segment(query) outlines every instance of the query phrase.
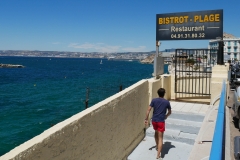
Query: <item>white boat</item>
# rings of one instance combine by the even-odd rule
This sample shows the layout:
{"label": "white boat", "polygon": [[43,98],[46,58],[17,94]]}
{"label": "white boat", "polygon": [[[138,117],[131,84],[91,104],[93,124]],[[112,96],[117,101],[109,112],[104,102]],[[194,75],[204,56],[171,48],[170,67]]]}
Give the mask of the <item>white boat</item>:
{"label": "white boat", "polygon": [[103,64],[101,59],[100,64]]}

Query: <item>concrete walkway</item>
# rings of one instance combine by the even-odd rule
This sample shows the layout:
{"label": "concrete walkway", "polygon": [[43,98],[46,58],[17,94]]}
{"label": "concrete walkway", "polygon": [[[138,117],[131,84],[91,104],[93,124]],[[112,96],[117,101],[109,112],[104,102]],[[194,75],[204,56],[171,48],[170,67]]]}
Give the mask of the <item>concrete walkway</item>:
{"label": "concrete walkway", "polygon": [[[216,108],[210,106],[210,105],[194,103],[177,102],[171,101],[172,110],[172,114],[166,121],[166,130],[164,134],[164,142],[161,157],[165,160],[193,160],[208,159],[211,147],[211,143],[215,126],[215,122],[217,114]],[[142,142],[137,146],[133,152],[129,155],[128,160],[147,160],[156,159],[157,152],[155,146],[154,131],[151,125],[146,131],[146,135]]]}

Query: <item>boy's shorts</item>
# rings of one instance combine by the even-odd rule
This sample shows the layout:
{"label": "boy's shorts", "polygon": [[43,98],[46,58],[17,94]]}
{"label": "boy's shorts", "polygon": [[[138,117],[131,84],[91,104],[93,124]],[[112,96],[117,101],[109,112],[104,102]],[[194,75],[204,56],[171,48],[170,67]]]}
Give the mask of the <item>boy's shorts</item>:
{"label": "boy's shorts", "polygon": [[160,132],[164,132],[165,130],[165,122],[152,122],[152,123],[154,130],[156,130]]}

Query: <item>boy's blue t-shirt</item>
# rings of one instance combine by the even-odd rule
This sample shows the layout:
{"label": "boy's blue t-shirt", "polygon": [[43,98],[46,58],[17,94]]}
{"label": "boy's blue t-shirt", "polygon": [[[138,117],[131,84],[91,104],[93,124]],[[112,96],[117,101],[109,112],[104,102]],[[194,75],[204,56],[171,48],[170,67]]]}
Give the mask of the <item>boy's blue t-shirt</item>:
{"label": "boy's blue t-shirt", "polygon": [[150,106],[154,109],[153,114],[152,121],[157,122],[165,122],[165,117],[167,109],[171,109],[171,107],[169,101],[163,98],[155,98],[151,101]]}

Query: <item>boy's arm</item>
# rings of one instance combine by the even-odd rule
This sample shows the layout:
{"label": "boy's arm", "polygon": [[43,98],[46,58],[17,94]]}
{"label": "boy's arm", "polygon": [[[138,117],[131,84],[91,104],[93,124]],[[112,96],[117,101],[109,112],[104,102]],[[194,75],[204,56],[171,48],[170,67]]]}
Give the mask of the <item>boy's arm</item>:
{"label": "boy's arm", "polygon": [[145,124],[149,123],[148,122],[148,117],[150,112],[152,108],[153,107],[149,106],[146,113]]}
{"label": "boy's arm", "polygon": [[171,110],[172,109],[168,108],[168,112],[166,116],[165,115],[165,119],[167,119],[169,115],[170,117],[171,113]]}

